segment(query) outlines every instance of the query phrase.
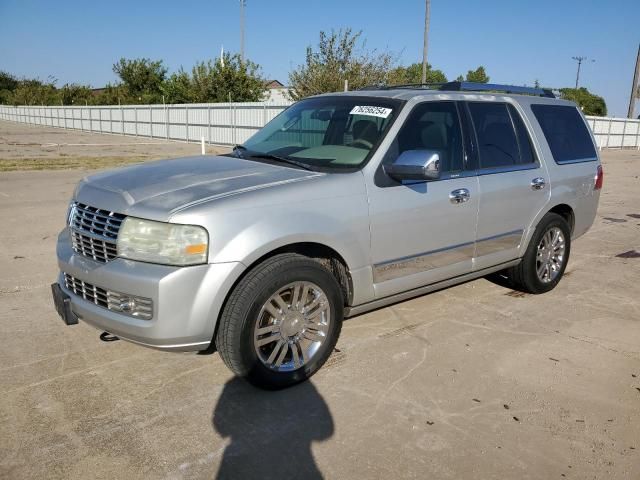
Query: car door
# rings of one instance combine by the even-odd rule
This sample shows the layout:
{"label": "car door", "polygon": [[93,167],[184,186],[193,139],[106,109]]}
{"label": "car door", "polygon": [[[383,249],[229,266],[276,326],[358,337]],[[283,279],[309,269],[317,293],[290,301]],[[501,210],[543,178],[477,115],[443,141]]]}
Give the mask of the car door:
{"label": "car door", "polygon": [[[478,185],[475,173],[466,171],[464,141],[457,102],[450,101],[430,101],[417,104],[409,114],[387,152],[368,191],[370,206],[371,250],[375,296],[380,298],[470,272],[472,268],[478,205]],[[441,159],[441,175],[438,180],[424,181],[395,181],[384,173],[384,165],[394,162],[401,153],[409,151],[438,151]]]}
{"label": "car door", "polygon": [[478,162],[478,176],[480,195],[476,244],[474,259],[474,270],[479,270],[515,259],[524,254],[522,241],[534,217],[547,204],[549,197],[548,175],[545,167],[539,160],[527,129],[518,110],[512,104],[497,102],[467,102],[468,111],[475,134]]}

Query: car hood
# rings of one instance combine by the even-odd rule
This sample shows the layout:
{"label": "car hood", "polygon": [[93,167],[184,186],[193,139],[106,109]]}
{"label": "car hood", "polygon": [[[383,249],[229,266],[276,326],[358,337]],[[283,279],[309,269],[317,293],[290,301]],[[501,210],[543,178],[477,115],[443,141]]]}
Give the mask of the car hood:
{"label": "car hood", "polygon": [[226,156],[198,156],[152,162],[91,175],[81,181],[74,195],[76,201],[107,210],[140,217],[165,221],[176,212],[197,204],[249,191],[277,186],[281,184],[308,180],[325,174],[303,170],[286,166],[275,165]]}

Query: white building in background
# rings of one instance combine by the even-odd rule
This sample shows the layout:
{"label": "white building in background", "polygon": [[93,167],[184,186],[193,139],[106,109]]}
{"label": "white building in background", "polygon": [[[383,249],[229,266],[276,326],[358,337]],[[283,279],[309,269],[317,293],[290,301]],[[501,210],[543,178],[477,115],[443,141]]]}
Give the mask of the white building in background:
{"label": "white building in background", "polygon": [[278,103],[290,101],[289,92],[290,89],[279,81],[274,79],[266,82],[267,94],[264,101]]}

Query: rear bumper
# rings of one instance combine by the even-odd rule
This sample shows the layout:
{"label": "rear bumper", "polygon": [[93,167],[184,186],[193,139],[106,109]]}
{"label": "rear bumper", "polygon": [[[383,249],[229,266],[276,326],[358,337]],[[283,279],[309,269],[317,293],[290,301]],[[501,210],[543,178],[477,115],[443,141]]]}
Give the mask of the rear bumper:
{"label": "rear bumper", "polygon": [[[98,329],[106,331],[126,340],[152,348],[179,351],[198,351],[207,349],[212,341],[218,316],[228,292],[245,267],[239,262],[182,267],[165,266],[132,261],[118,258],[106,263],[100,263],[76,254],[72,248],[67,229],[58,236],[57,255],[60,272],[57,281],[60,287],[71,298],[71,309],[78,318]],[[63,271],[83,281],[104,289],[152,299],[153,305],[153,316],[149,321],[110,310],[85,299],[66,288]]]}

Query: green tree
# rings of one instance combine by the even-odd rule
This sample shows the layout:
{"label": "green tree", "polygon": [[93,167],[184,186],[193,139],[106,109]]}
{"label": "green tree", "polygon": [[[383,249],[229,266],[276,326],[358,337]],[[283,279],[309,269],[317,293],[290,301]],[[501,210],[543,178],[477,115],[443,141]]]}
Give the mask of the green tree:
{"label": "green tree", "polygon": [[166,79],[161,88],[164,95],[166,103],[189,103],[193,102],[191,77],[181,68],[179,71],[172,74]]}
{"label": "green tree", "polygon": [[11,103],[11,96],[13,92],[16,88],[18,86],[19,82],[16,77],[9,73],[4,71],[0,71],[0,104],[6,104]]}
{"label": "green tree", "polygon": [[[402,66],[397,67],[391,70],[388,74],[387,80],[389,85],[398,84],[404,84],[421,83],[422,73],[422,63],[414,63],[406,67]],[[440,70],[434,70],[430,64],[427,64],[426,83],[443,83],[447,82],[446,75]]]}
{"label": "green tree", "polygon": [[190,75],[182,69],[172,75],[163,83],[162,90],[168,103],[184,103],[229,102],[253,102],[263,100],[266,91],[265,80],[261,75],[259,65],[247,60],[242,60],[239,54],[226,53],[221,60],[213,61],[199,62],[193,67]]}
{"label": "green tree", "polygon": [[86,103],[93,103],[94,98],[90,87],[71,83],[72,84],[67,83],[60,88],[56,92],[57,99],[55,103],[65,105],[82,105]]}
{"label": "green tree", "polygon": [[307,46],[305,63],[294,69],[289,76],[289,83],[291,87],[290,97],[296,100],[312,95],[329,92],[342,91],[346,79],[350,89],[356,89],[369,85],[386,83],[388,74],[394,62],[392,55],[386,52],[368,51],[365,47],[365,42],[360,40],[362,32],[353,33],[349,28],[344,30],[332,31],[327,33],[321,30],[317,50]]}
{"label": "green tree", "polygon": [[127,104],[128,93],[123,85],[114,84],[108,83],[101,92],[93,97],[93,104],[98,105],[110,105]]}
{"label": "green tree", "polygon": [[560,89],[561,98],[572,101],[579,105],[585,115],[606,116],[607,114],[607,110],[606,103],[603,97],[593,94],[584,87],[577,88],[579,89],[571,88],[564,88]]}
{"label": "green tree", "polygon": [[113,65],[113,71],[120,79],[125,90],[127,103],[141,103],[145,104],[161,102],[162,89],[161,88],[166,78],[167,69],[163,64],[163,60],[153,61],[147,58],[131,59],[121,58],[118,62]]}
{"label": "green tree", "polygon": [[45,82],[38,79],[27,79],[19,80],[17,85],[11,94],[9,100],[13,105],[48,105],[55,104],[57,98],[56,93],[55,80],[50,78]]}
{"label": "green tree", "polygon": [[[488,83],[490,79],[488,75],[487,75],[483,66],[479,66],[477,69],[468,71],[465,78],[465,81],[479,83]],[[461,75],[458,79],[462,79]]]}
{"label": "green tree", "polygon": [[18,86],[19,82],[17,78],[13,75],[5,71],[0,71],[0,90],[4,90],[13,91]]}
{"label": "green tree", "polygon": [[198,62],[192,69],[192,97],[195,102],[243,102],[254,102],[263,100],[266,92],[265,81],[261,74],[259,65],[246,59],[242,60],[239,54],[225,53],[221,61]]}

